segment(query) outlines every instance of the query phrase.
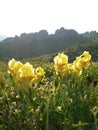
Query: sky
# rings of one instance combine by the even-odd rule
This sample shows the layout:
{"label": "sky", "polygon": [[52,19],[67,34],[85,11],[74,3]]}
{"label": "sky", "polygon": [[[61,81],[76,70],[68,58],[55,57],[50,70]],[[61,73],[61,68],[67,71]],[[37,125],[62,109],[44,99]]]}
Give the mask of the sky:
{"label": "sky", "polygon": [[51,34],[55,33],[56,30],[62,28],[60,27],[64,27],[66,29],[74,29],[79,33],[83,33],[89,31],[97,31],[98,33],[98,0],[0,0],[0,34],[8,36],[12,36],[19,35],[22,33],[26,33],[37,32],[44,29],[45,30],[47,30],[49,34]]}

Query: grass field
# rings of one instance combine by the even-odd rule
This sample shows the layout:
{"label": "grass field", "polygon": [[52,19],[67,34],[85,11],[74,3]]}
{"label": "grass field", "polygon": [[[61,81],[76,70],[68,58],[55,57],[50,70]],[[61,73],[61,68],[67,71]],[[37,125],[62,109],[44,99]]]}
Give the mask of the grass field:
{"label": "grass field", "polygon": [[98,130],[98,63],[92,63],[91,60],[90,54],[86,53],[76,58],[76,59],[73,63],[69,63],[66,55],[62,53],[55,57],[54,58],[54,62],[41,63],[37,64],[36,62],[30,63],[28,62],[23,64],[22,62],[13,59],[7,64],[0,62],[0,130]]}

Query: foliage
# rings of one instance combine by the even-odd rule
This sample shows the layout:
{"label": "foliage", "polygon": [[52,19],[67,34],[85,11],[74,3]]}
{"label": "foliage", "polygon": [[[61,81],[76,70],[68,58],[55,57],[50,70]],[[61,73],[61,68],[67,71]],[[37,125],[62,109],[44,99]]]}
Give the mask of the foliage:
{"label": "foliage", "polygon": [[[1,42],[0,43],[0,59],[4,60],[7,59],[11,58],[20,59],[18,60],[30,57],[33,57],[42,55],[54,53],[59,51],[66,50],[67,47],[75,45],[80,45],[88,43],[90,43],[94,40],[98,39],[98,34],[97,32],[93,32],[89,33],[79,34],[74,30],[70,29],[71,30],[64,29],[63,27],[61,28],[56,30],[54,34],[48,34],[47,30],[42,30],[38,32],[34,33],[30,33],[28,34],[24,33],[19,36],[18,36],[7,38]],[[84,49],[87,50],[87,48]],[[94,48],[97,50],[98,50],[98,49]],[[89,52],[91,52],[90,49]],[[83,52],[81,49],[80,50]],[[98,54],[98,51],[97,52]]]}
{"label": "foliage", "polygon": [[[8,64],[8,70],[6,67],[2,70],[0,70],[0,127],[1,130],[93,130],[91,129],[98,130],[98,63],[90,63],[91,55],[85,51],[84,53],[76,58],[76,60],[71,63],[68,63],[68,57],[64,53],[60,53],[59,55],[54,58],[54,63],[44,63],[44,62],[40,64],[40,70],[36,63],[34,68],[32,64],[28,63],[24,63],[12,59]],[[34,81],[36,82],[31,82],[36,75],[38,79]],[[63,70],[67,65],[67,71]],[[79,73],[81,69],[83,73]],[[18,76],[18,80],[16,80],[16,76]],[[69,64],[72,65],[68,68]],[[40,73],[40,78],[38,77]],[[44,71],[41,69],[44,68]]]}

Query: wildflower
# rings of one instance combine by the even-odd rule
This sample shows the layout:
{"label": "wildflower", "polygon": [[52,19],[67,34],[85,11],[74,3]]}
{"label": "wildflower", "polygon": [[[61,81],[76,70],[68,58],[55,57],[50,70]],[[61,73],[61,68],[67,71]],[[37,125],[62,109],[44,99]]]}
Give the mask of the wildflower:
{"label": "wildflower", "polygon": [[12,102],[12,104],[15,108],[16,105],[16,102]]}
{"label": "wildflower", "polygon": [[12,90],[11,95],[12,96],[16,95],[15,94]]}
{"label": "wildflower", "polygon": [[91,54],[90,56],[89,52],[85,51],[83,53],[84,58],[83,56],[83,60],[86,62],[87,62],[91,60]]}
{"label": "wildflower", "polygon": [[63,54],[65,53],[59,53],[54,59],[54,66],[56,73],[56,74],[61,73],[66,73],[68,69],[67,65],[68,63],[68,56],[66,55]]}
{"label": "wildflower", "polygon": [[75,61],[73,63],[72,68],[72,72],[77,73],[79,75],[83,74],[82,73],[83,64],[83,60],[79,57],[77,57]]}
{"label": "wildflower", "polygon": [[14,91],[14,87],[11,87],[11,91]]}
{"label": "wildflower", "polygon": [[26,63],[19,69],[20,77],[25,78],[27,78],[32,79],[34,76],[34,72],[35,70],[31,64],[27,62],[28,63]]}
{"label": "wildflower", "polygon": [[9,68],[8,73],[9,73],[13,76],[16,76],[20,67],[24,66],[23,65],[20,61],[15,61],[15,59],[11,59],[13,60],[10,60],[8,64]]}
{"label": "wildflower", "polygon": [[33,113],[34,111],[33,107],[30,111],[31,112]]}
{"label": "wildflower", "polygon": [[11,58],[13,59],[9,61],[8,64],[9,68],[8,73],[13,73],[14,67],[14,66],[16,62],[14,58]]}
{"label": "wildflower", "polygon": [[20,80],[19,69],[24,65],[19,61],[15,61],[15,59],[13,59],[9,61],[8,66],[9,66],[8,73],[12,75],[15,81],[19,81]]}
{"label": "wildflower", "polygon": [[54,59],[54,63],[58,65],[59,65],[63,66],[61,65],[66,64],[68,63],[68,56],[66,55],[63,54],[65,53],[59,53],[58,56],[57,55]]}
{"label": "wildflower", "polygon": [[33,78],[32,78],[30,83],[32,84],[36,82],[38,79],[36,75],[35,74]]}
{"label": "wildflower", "polygon": [[85,50],[81,56],[83,60],[84,67],[87,68],[89,66],[91,58],[91,54],[90,56],[89,52],[86,51]]}
{"label": "wildflower", "polygon": [[63,107],[59,106],[57,107],[58,111],[61,111],[63,109],[61,108]]}
{"label": "wildflower", "polygon": [[73,101],[70,97],[69,102],[72,103],[73,103]]}
{"label": "wildflower", "polygon": [[98,107],[96,106],[93,108],[89,110],[93,113],[94,117],[98,112]]}
{"label": "wildflower", "polygon": [[81,57],[76,57],[76,59],[73,63],[73,64],[77,70],[81,70],[83,66],[83,59],[82,61]]}
{"label": "wildflower", "polygon": [[20,110],[16,109],[14,110],[14,114],[16,114],[20,113]]}
{"label": "wildflower", "polygon": [[16,95],[16,99],[20,99],[20,96],[18,95]]}
{"label": "wildflower", "polygon": [[45,76],[45,74],[44,70],[40,67],[39,66],[36,70],[36,74],[38,78],[40,78]]}
{"label": "wildflower", "polygon": [[34,101],[38,98],[33,98],[33,102]]}
{"label": "wildflower", "polygon": [[73,62],[72,69],[73,72],[78,74],[80,76],[82,73],[83,68],[87,68],[89,66],[91,58],[91,54],[90,56],[89,52],[85,51],[84,50],[83,54],[78,57],[75,58],[77,59]]}
{"label": "wildflower", "polygon": [[67,64],[68,70],[69,73],[73,72],[72,71],[73,66],[70,62],[70,64]]}

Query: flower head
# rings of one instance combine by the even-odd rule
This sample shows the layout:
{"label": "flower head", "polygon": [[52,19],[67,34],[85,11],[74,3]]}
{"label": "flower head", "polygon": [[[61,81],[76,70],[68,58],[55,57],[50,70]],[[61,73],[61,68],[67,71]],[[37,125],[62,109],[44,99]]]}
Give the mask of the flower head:
{"label": "flower head", "polygon": [[19,69],[24,65],[19,61],[15,61],[17,60],[13,59],[9,61],[8,64],[9,67],[8,72],[9,73],[16,79],[20,78],[19,77]]}
{"label": "flower head", "polygon": [[54,66],[56,73],[56,74],[61,73],[66,73],[68,69],[67,67],[68,61],[68,56],[63,53],[59,53],[54,59]]}
{"label": "flower head", "polygon": [[19,69],[20,75],[20,77],[25,78],[33,78],[35,73],[34,72],[35,70],[32,65],[28,62],[26,63]]}
{"label": "flower head", "polygon": [[84,51],[82,55],[81,56],[82,60],[83,59],[84,68],[87,68],[89,66],[91,58],[91,55],[88,53],[90,52]]}
{"label": "flower head", "polygon": [[10,73],[15,81],[21,83],[21,84],[25,84],[25,85],[30,83],[34,83],[36,81],[40,78],[44,77],[45,73],[43,69],[40,67],[39,66],[36,70],[33,66],[34,65],[32,65],[28,62],[27,62],[24,64],[23,64],[19,61],[15,61],[15,59],[11,59],[13,60],[10,60],[8,64],[9,68],[8,73]]}
{"label": "flower head", "polygon": [[91,54],[90,56],[89,52],[85,51],[84,50],[83,54],[78,57],[75,58],[77,59],[73,62],[72,69],[73,72],[78,74],[79,75],[83,74],[82,73],[83,68],[87,68],[89,66],[91,58]]}
{"label": "flower head", "polygon": [[91,60],[91,54],[90,56],[89,52],[85,51],[83,53],[83,59],[86,63],[87,62]]}
{"label": "flower head", "polygon": [[63,53],[59,53],[54,59],[54,63],[57,65],[61,66],[68,63],[68,56]]}

